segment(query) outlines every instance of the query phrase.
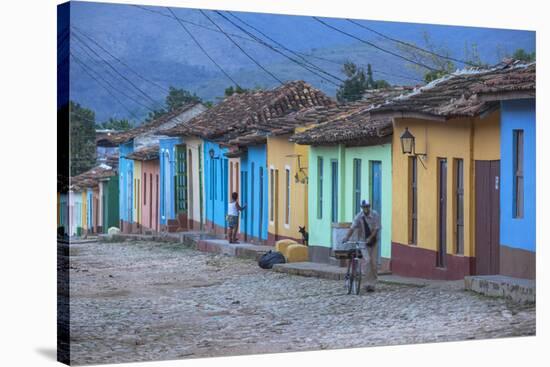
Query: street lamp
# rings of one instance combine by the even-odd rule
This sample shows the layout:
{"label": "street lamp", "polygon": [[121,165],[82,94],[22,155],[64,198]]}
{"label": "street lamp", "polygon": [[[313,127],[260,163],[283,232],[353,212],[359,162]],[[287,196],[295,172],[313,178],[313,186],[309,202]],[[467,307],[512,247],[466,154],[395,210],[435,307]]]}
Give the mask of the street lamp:
{"label": "street lamp", "polygon": [[400,139],[401,141],[402,153],[406,155],[411,155],[415,157],[421,157],[420,161],[422,165],[426,168],[423,161],[427,155],[426,153],[417,153],[415,150],[415,137],[408,129],[408,127],[405,127],[405,131],[401,134]]}
{"label": "street lamp", "polygon": [[414,154],[415,138],[410,132],[406,126],[404,133],[403,131],[403,133],[400,137],[402,149],[403,154]]}

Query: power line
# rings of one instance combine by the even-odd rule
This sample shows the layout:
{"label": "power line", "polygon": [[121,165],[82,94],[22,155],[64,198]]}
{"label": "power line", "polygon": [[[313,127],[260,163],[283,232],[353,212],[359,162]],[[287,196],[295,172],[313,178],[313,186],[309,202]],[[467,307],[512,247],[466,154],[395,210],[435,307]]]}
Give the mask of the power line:
{"label": "power line", "polygon": [[408,58],[378,46],[371,42],[362,39],[356,36],[344,31],[325,22],[316,17],[311,17],[315,20],[329,28],[334,30],[340,33],[347,35],[347,36],[357,40],[381,51],[409,62],[420,66],[432,71],[441,71],[422,63]]}
{"label": "power line", "polygon": [[81,67],[86,68],[91,73],[93,72],[97,78],[101,79],[104,83],[108,85],[111,89],[116,91],[122,95],[143,107],[152,112],[156,112],[152,109],[148,106],[135,99],[135,98],[130,95],[127,94],[123,91],[112,85],[109,81],[102,77],[99,73],[95,71],[83,61],[77,57],[74,53],[75,52],[70,52],[71,56],[78,62]]}
{"label": "power line", "polygon": [[94,75],[86,69],[85,64],[81,61],[72,53],[70,53],[70,54],[84,71],[87,74],[94,80],[96,81],[96,83],[106,90],[115,100],[116,101],[127,110],[127,112],[131,114],[136,120],[140,120],[139,119],[122,101],[113,93],[106,87],[101,83],[99,81]]}
{"label": "power line", "polygon": [[[89,59],[93,61],[96,66],[97,66],[101,69],[104,69],[103,68],[99,61],[95,60],[93,56],[84,48],[78,43],[74,43],[73,46],[78,46],[81,52],[83,52],[87,55]],[[149,106],[134,99],[134,97],[119,89],[115,87],[112,87],[116,90],[121,94],[139,104],[139,105],[144,107],[151,111],[155,110]],[[118,81],[117,76],[107,69],[105,69],[105,73],[109,75],[113,79]],[[81,42],[80,40],[77,42]],[[95,72],[98,74],[100,73]],[[100,78],[104,79],[103,77]]]}
{"label": "power line", "polygon": [[[339,78],[339,77],[324,70],[318,66],[312,63],[297,52],[294,51],[284,46],[284,45],[270,37],[266,34],[257,28],[253,26],[231,12],[227,11],[228,14],[239,21],[243,24],[254,30],[281,48],[301,59],[305,63],[309,65],[307,66],[295,59],[291,58],[267,43],[243,29],[229,19],[228,19],[220,13],[221,16],[235,26],[247,34],[254,38],[257,38],[259,42],[273,50],[281,54],[290,60],[305,68],[309,71],[319,76],[321,76],[313,71],[308,67],[311,67],[326,75],[327,75],[343,83],[343,79]],[[324,79],[332,83],[332,82],[324,78]]]}
{"label": "power line", "polygon": [[76,26],[72,26],[73,28],[92,42],[106,53],[128,69],[142,80],[151,84],[166,92],[170,92],[168,89],[153,81],[145,77],[139,73],[119,58],[117,57],[106,49],[99,43]]}
{"label": "power line", "polygon": [[[225,33],[207,26],[184,19],[152,9],[147,8],[139,5],[130,5],[132,6],[145,11],[162,16],[178,20],[180,22],[186,23],[209,31],[219,33]],[[341,67],[343,63],[318,56],[305,53],[304,52],[287,50],[290,52],[307,57],[312,58],[331,63],[337,65]],[[258,43],[262,44],[257,40],[242,36],[234,33],[226,32],[226,33],[235,38],[238,38],[250,42]],[[373,70],[376,72],[404,79],[420,81],[423,82],[423,80],[402,76],[385,73],[378,70]],[[283,48],[280,46],[271,46],[274,48]],[[314,64],[310,62],[307,63],[313,66]],[[257,32],[263,34],[258,29]],[[265,37],[269,39],[269,37],[264,34]],[[272,40],[273,42],[277,43],[276,41]],[[232,15],[236,17],[233,13]],[[264,44],[261,45],[265,46]]]}
{"label": "power line", "polygon": [[[226,17],[222,14],[219,15],[221,16],[233,25],[246,34],[248,34],[258,40],[262,45],[279,54],[293,62],[308,71],[328,82],[336,86],[339,86],[336,83],[320,74],[304,64],[298,60],[291,57],[282,52],[251,33],[247,31]],[[340,80],[342,79],[335,77],[333,77]],[[331,75],[328,72],[327,74]]]}
{"label": "power line", "polygon": [[[181,22],[183,22],[201,28],[211,31],[211,32],[222,33],[221,31],[205,26],[201,24],[190,21],[189,20],[180,18],[174,15],[165,14],[165,13],[137,5],[130,5],[132,6],[142,10],[162,16],[170,18],[173,18]],[[256,42],[255,40],[235,34],[231,33],[227,33],[236,38],[238,38],[251,42]]]}
{"label": "power line", "polygon": [[201,9],[198,10],[215,26],[222,32],[223,32],[226,37],[244,54],[259,67],[265,72],[281,84],[285,84],[282,81],[269,71],[257,61],[250,55],[234,40],[216,23]]}
{"label": "power line", "polygon": [[239,85],[221,66],[221,65],[216,62],[210,55],[201,45],[198,41],[183,23],[176,15],[172,9],[167,7],[167,8],[180,25],[195,43],[199,48],[210,60],[231,82],[237,86],[239,86]]}
{"label": "power line", "polygon": [[345,19],[349,22],[376,34],[384,38],[403,45],[413,48],[422,52],[430,54],[437,57],[457,62],[467,65],[472,66],[478,66],[471,62],[458,59],[448,56],[442,55],[437,53],[420,47],[410,43],[393,38],[375,30],[369,27],[350,19]]}
{"label": "power line", "polygon": [[83,44],[93,53],[98,57],[111,69],[118,75],[127,82],[142,95],[147,99],[151,101],[155,105],[159,106],[163,108],[161,104],[155,100],[140,88],[127,77],[124,75],[116,68],[109,62],[100,55],[83,40],[76,34],[74,34],[75,38]]}

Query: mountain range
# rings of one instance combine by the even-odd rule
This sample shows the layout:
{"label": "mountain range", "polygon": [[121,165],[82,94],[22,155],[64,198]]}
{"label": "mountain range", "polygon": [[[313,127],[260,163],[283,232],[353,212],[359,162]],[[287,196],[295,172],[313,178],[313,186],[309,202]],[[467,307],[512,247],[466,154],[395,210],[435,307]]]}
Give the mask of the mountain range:
{"label": "mountain range", "polygon": [[[464,60],[475,47],[482,62],[491,64],[521,48],[528,52],[535,52],[535,32],[529,31],[361,20],[356,21],[369,29],[363,28],[344,19],[319,18],[324,22],[354,37],[342,33],[326,26],[312,17],[236,12],[201,11],[197,9],[170,8],[72,1],[70,13],[71,29],[70,38],[59,35],[58,60],[70,60],[70,98],[95,111],[97,121],[103,121],[111,117],[129,119],[139,123],[149,111],[161,105],[169,86],[186,89],[204,99],[215,103],[223,97],[225,88],[234,84],[224,73],[244,88],[270,88],[279,85],[279,81],[304,80],[334,97],[339,81],[320,72],[313,73],[252,38],[257,37],[278,50],[301,62],[305,59],[327,73],[343,79],[342,64],[348,60],[364,66],[371,63],[375,79],[383,79],[395,85],[418,85],[423,80],[423,69],[390,53],[404,55],[400,41],[426,47],[426,34],[431,44],[454,58]],[[459,69],[465,66],[460,62],[454,62]],[[281,47],[299,53],[292,55]],[[73,56],[68,58],[69,48]]]}

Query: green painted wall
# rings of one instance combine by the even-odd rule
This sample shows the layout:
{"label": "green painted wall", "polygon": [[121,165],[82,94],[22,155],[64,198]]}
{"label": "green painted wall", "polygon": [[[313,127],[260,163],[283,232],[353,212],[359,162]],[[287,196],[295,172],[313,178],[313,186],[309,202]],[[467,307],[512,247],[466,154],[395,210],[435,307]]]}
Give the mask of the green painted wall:
{"label": "green painted wall", "polygon": [[344,193],[345,197],[344,222],[350,222],[356,213],[353,213],[353,159],[361,159],[361,197],[365,199],[370,199],[371,170],[369,161],[380,161],[382,174],[381,181],[382,188],[381,197],[381,222],[382,229],[380,241],[381,247],[381,256],[387,258],[391,258],[391,227],[392,205],[392,158],[391,143],[377,146],[345,148],[345,152],[346,178],[344,183],[345,187]]}
{"label": "green painted wall", "polygon": [[[331,247],[331,165],[331,160],[339,160],[339,184],[338,217],[340,222],[350,222],[356,213],[353,213],[353,162],[355,158],[361,159],[361,198],[369,198],[370,188],[370,161],[380,161],[382,166],[382,213],[381,222],[382,226],[381,241],[381,256],[387,258],[391,258],[391,226],[392,204],[392,175],[391,166],[392,160],[391,143],[378,146],[358,147],[345,148],[341,145],[324,147],[310,147],[309,161],[308,165],[309,171],[308,191],[309,205],[309,245]],[[319,185],[318,166],[319,157],[323,158],[324,179],[323,180],[322,217],[318,218],[318,189]]]}

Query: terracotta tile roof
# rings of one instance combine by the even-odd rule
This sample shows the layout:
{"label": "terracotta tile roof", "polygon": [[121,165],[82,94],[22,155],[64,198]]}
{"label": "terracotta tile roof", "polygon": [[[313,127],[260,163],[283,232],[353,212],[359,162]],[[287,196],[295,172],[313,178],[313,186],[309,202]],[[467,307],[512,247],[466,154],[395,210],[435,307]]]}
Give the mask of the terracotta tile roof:
{"label": "terracotta tile roof", "polygon": [[335,102],[319,90],[302,81],[292,81],[272,90],[256,91],[240,94],[235,94],[226,98],[220,103],[185,123],[176,126],[164,132],[167,135],[180,136],[189,135],[222,142],[226,142],[244,134],[256,131],[269,131],[286,127],[283,121],[276,125],[272,124],[273,119],[286,115],[299,110],[316,106],[334,106]]}
{"label": "terracotta tile roof", "polygon": [[115,147],[119,145],[117,144],[116,144],[110,140],[110,136],[121,133],[121,131],[113,130],[109,130],[103,129],[105,130],[96,130],[96,144],[97,146],[108,147]]}
{"label": "terracotta tile roof", "polygon": [[196,106],[199,102],[193,102],[184,105],[171,112],[165,114],[154,120],[129,130],[113,133],[101,134],[101,139],[96,142],[101,145],[112,144],[118,144],[123,143],[140,135],[147,133],[157,133],[164,124],[175,117]]}
{"label": "terracotta tile roof", "polygon": [[134,160],[143,161],[154,160],[159,158],[159,149],[160,149],[158,144],[148,146],[137,150],[126,156],[126,158]]}
{"label": "terracotta tile roof", "polygon": [[[509,61],[488,70],[469,70],[459,71],[439,79],[401,98],[397,98],[373,110],[372,114],[386,114],[396,117],[422,117],[442,120],[459,117],[470,117],[482,114],[495,108],[495,100],[510,98],[518,98],[534,97],[536,88],[536,64],[523,64],[516,61]],[[487,95],[492,94],[492,99]]]}
{"label": "terracotta tile roof", "polygon": [[113,176],[117,175],[117,169],[103,163],[94,167],[89,170],[78,175],[70,178],[70,189],[78,191],[84,189],[97,187],[100,181],[101,180]]}
{"label": "terracotta tile roof", "polygon": [[316,145],[329,145],[338,144],[355,145],[359,144],[364,145],[379,144],[387,141],[392,132],[392,124],[391,119],[387,118],[372,119],[370,116],[370,110],[377,107],[391,99],[404,94],[409,93],[412,88],[397,87],[393,88],[369,91],[365,96],[363,100],[344,105],[345,106],[340,113],[329,115],[327,119],[319,121],[318,125],[290,137],[290,141],[293,141],[299,144]]}

